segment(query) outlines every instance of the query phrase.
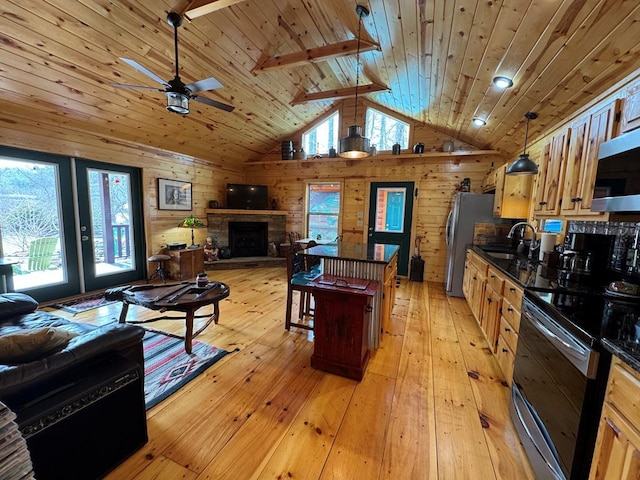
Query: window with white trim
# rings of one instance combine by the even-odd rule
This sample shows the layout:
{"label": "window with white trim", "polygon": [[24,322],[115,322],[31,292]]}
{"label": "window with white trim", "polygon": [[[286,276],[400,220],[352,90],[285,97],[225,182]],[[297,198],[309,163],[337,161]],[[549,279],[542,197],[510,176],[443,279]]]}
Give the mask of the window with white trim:
{"label": "window with white trim", "polygon": [[337,238],[339,234],[339,218],[341,195],[341,184],[336,182],[321,182],[316,183],[308,183],[307,188],[306,217],[307,230],[306,237],[318,240],[333,240]]}
{"label": "window with white trim", "polygon": [[365,135],[370,141],[370,145],[376,145],[378,151],[391,150],[393,145],[397,143],[400,144],[401,149],[407,149],[409,145],[409,135],[410,129],[409,124],[391,116],[369,107],[366,112],[365,127]]}
{"label": "window with white trim", "polygon": [[338,149],[339,118],[339,111],[336,112],[314,127],[302,135],[302,146],[306,155],[324,154],[328,154],[331,147]]}

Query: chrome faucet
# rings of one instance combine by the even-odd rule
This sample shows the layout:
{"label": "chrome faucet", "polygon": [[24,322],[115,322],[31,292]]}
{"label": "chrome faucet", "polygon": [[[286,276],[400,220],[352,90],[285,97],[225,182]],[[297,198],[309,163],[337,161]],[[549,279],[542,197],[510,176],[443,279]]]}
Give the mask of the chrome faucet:
{"label": "chrome faucet", "polygon": [[536,233],[535,229],[530,223],[524,222],[519,222],[513,225],[509,232],[507,236],[509,239],[513,238],[514,232],[518,227],[522,227],[521,238],[521,243],[522,247],[519,246],[518,251],[520,248],[524,248],[524,235],[526,227],[530,228],[532,232],[532,237],[529,248],[528,256],[529,260],[533,260],[533,251],[538,248],[540,242],[536,238]]}

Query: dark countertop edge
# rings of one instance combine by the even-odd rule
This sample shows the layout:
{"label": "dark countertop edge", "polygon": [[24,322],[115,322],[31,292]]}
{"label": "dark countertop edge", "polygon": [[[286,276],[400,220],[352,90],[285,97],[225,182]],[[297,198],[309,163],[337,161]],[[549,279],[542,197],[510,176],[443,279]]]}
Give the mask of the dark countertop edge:
{"label": "dark countertop edge", "polygon": [[[608,339],[603,337],[601,340],[601,344],[611,353],[619,357],[624,362],[639,373],[640,373],[640,356],[630,352],[625,346],[617,344],[615,340]],[[491,265],[503,272],[510,280],[516,283],[525,289],[529,289],[532,288],[523,284],[519,279],[515,277],[501,265],[501,261],[493,258],[486,253],[487,252],[480,247],[475,245],[469,245],[468,248],[478,254]],[[522,261],[526,260],[526,257],[522,256]]]}
{"label": "dark countertop edge", "polygon": [[[350,256],[340,256],[317,252],[309,251],[318,247],[322,247],[325,245],[319,245],[305,249],[300,252],[301,255],[309,255],[321,258],[339,260],[355,261],[359,262],[375,264],[381,264],[386,265],[396,256],[398,256],[400,248],[398,245],[388,244],[379,244],[382,245],[386,245],[396,247],[393,253],[389,255],[385,255],[386,259],[381,259],[357,258]],[[327,244],[327,246],[335,246],[335,244]]]}
{"label": "dark countertop edge", "polygon": [[618,345],[616,341],[606,338],[601,339],[601,343],[606,350],[615,355],[622,361],[628,365],[632,368],[637,372],[640,373],[640,359],[638,356],[634,355],[627,350],[624,346]]}

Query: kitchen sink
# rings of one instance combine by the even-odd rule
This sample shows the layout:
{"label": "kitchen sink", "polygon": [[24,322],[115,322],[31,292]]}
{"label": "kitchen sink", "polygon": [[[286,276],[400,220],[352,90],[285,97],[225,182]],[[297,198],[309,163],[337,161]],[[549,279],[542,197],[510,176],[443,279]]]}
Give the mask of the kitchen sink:
{"label": "kitchen sink", "polygon": [[487,255],[497,259],[510,260],[514,259],[518,256],[517,255],[513,253],[501,252],[492,252],[488,251],[490,252],[486,252]]}

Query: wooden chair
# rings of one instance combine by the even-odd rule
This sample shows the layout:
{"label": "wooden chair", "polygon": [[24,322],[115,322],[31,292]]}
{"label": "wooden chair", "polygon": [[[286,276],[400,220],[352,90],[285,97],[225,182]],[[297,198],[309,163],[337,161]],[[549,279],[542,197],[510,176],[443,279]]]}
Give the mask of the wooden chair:
{"label": "wooden chair", "polygon": [[[308,322],[313,322],[312,289],[311,282],[321,274],[320,267],[320,262],[309,258],[306,258],[300,254],[301,248],[298,243],[292,244],[287,256],[287,271],[288,283],[285,328],[287,331],[292,326],[309,330],[313,330],[313,326]],[[299,305],[298,318],[296,322],[291,321],[292,312],[293,294],[295,291],[299,292]]]}

